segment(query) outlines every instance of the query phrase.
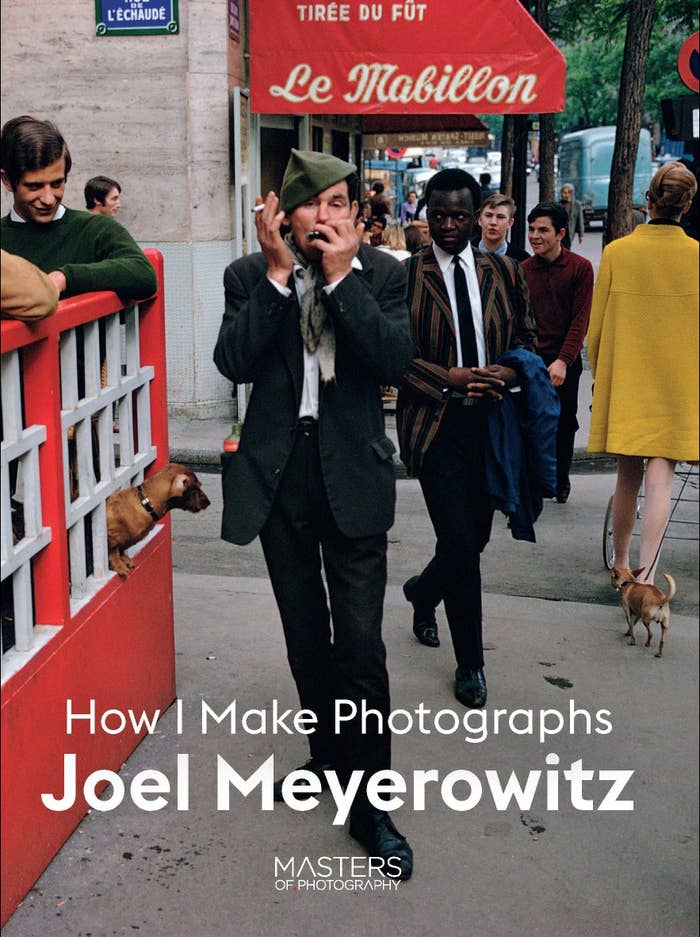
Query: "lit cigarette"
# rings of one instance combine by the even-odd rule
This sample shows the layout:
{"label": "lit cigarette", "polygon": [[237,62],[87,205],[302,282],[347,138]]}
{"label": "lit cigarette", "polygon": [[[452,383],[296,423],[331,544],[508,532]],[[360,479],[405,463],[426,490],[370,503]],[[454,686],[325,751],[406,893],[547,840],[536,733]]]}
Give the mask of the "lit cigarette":
{"label": "lit cigarette", "polygon": [[262,211],[265,207],[265,203],[263,203],[256,206],[252,209],[252,212],[255,213]]}

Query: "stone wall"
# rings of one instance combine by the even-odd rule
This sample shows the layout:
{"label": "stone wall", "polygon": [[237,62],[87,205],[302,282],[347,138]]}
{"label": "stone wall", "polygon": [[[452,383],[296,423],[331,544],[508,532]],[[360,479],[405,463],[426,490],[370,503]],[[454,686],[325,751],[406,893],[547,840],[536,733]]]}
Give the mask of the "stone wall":
{"label": "stone wall", "polygon": [[[243,77],[242,48],[228,40],[228,3],[224,0],[179,0],[180,31],[179,35],[96,37],[94,4],[78,0],[4,0],[1,7],[2,121],[24,113],[55,121],[66,138],[74,161],[64,200],[69,207],[84,208],[83,187],[88,178],[101,173],[121,182],[123,207],[118,217],[142,246],[157,246],[165,255],[169,407],[171,411],[196,417],[228,415],[231,408],[231,385],[220,377],[210,360],[223,309],[222,272],[233,257],[232,226],[232,196],[229,139],[229,88]],[[8,211],[12,201],[3,191],[2,214]]]}

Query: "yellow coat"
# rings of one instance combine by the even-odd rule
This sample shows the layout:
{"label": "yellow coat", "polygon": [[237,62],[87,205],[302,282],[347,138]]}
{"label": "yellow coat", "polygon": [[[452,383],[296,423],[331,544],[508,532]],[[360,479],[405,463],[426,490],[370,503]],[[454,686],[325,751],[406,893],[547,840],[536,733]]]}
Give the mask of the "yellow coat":
{"label": "yellow coat", "polygon": [[631,234],[611,243],[604,250],[595,287],[587,344],[594,384],[589,444],[589,451],[650,457],[658,456],[685,461],[698,461],[698,308],[699,244],[676,225],[638,225]]}

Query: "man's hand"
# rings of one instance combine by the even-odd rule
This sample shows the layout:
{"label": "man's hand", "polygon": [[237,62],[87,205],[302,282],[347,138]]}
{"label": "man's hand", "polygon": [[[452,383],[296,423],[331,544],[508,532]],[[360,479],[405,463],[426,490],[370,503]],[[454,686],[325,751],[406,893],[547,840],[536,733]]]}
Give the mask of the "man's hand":
{"label": "man's hand", "polygon": [[482,368],[476,368],[472,369],[472,373],[478,376],[489,376],[503,381],[506,388],[514,387],[519,383],[519,377],[517,371],[509,367],[496,364],[492,364]]}
{"label": "man's hand", "polygon": [[270,191],[264,201],[259,196],[256,200],[256,206],[263,205],[264,207],[255,213],[255,224],[259,243],[268,263],[267,276],[282,286],[286,287],[293,270],[293,263],[292,256],[280,233],[281,224],[285,216],[284,212],[279,211],[279,200],[273,191]]}
{"label": "man's hand", "polygon": [[57,271],[52,271],[47,275],[50,281],[54,284],[58,291],[59,295],[65,291],[67,287],[67,283],[65,275],[61,271],[55,270]]}
{"label": "man's hand", "polygon": [[555,387],[561,386],[564,382],[567,372],[567,365],[562,359],[557,359],[548,366],[548,371],[552,385]]}
{"label": "man's hand", "polygon": [[494,374],[491,369],[495,368],[507,372],[512,370],[494,365],[485,368],[462,368],[454,367],[449,369],[447,381],[449,387],[464,393],[469,397],[481,398],[488,397],[498,400],[502,399],[502,391],[506,385],[505,379]]}
{"label": "man's hand", "polygon": [[317,223],[315,228],[327,237],[328,241],[316,240],[313,245],[322,253],[322,265],[326,281],[329,285],[342,279],[352,271],[352,261],[359,249],[360,239],[358,232],[352,219],[348,218],[327,223]]}

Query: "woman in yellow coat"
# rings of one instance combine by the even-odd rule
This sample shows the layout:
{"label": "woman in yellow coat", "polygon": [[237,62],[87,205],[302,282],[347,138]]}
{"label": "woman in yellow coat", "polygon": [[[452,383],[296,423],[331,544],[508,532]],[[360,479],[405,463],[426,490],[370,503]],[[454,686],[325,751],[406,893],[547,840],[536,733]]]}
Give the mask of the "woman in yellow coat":
{"label": "woman in yellow coat", "polygon": [[681,215],[688,210],[698,185],[692,173],[679,162],[665,164],[653,177],[647,196],[650,223],[637,226],[631,234],[608,245],[603,254],[594,293],[587,347],[595,384],[588,450],[617,455],[617,479],[613,508],[613,542],[616,566],[630,568],[629,553],[640,483],[645,482],[645,509],[642,523],[639,565],[645,569],[639,581],[652,582],[669,514],[672,481],[676,460],[698,462],[698,242],[687,236],[679,224]]}

